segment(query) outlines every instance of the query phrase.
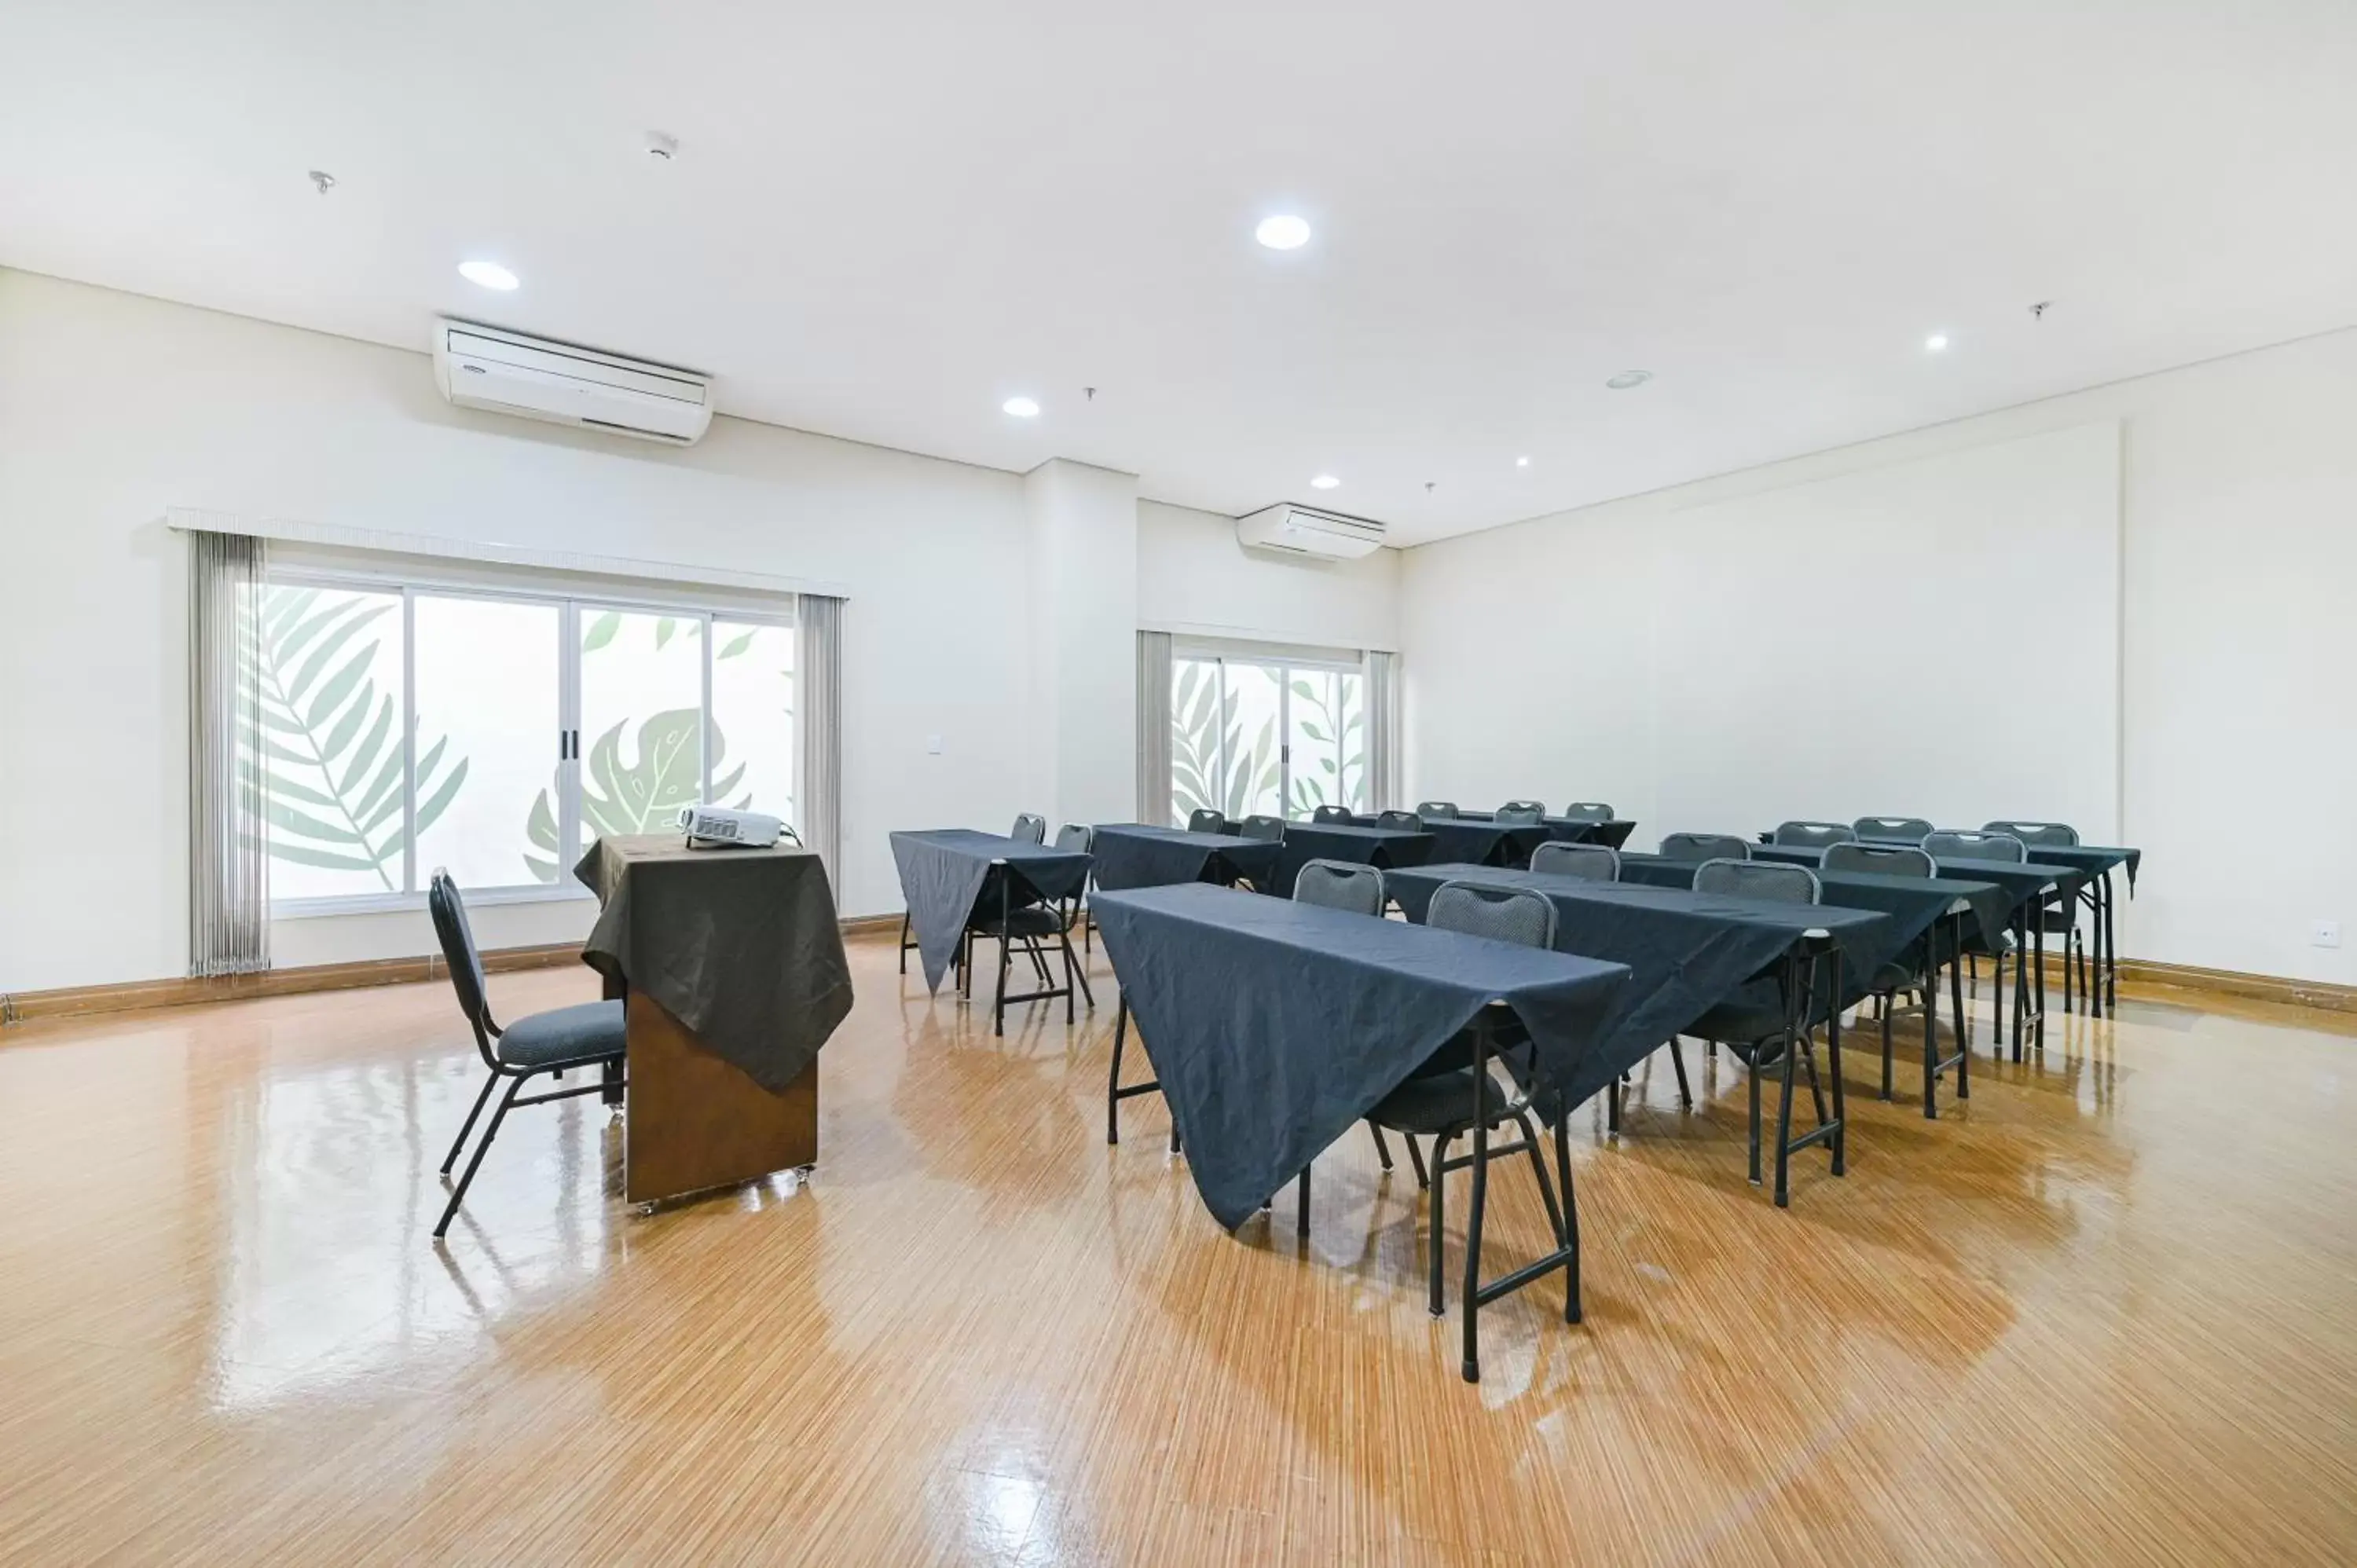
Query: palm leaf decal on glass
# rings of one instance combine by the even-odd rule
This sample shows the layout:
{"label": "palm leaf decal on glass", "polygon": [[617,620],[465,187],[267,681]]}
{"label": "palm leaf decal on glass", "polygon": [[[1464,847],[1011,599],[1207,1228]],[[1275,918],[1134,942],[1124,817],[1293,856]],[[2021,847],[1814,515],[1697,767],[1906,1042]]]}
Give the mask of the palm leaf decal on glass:
{"label": "palm leaf decal on glass", "polygon": [[[589,746],[581,767],[582,823],[588,836],[599,838],[668,831],[675,827],[680,808],[705,800],[698,739],[703,719],[698,708],[680,708],[657,713],[639,725],[635,762],[624,762],[620,742],[625,724],[614,724]],[[543,854],[523,856],[532,875],[541,882],[554,882],[558,875],[559,833],[550,790],[542,790],[531,809],[527,828],[531,843]],[[725,741],[716,725],[713,725],[714,799],[725,798],[738,786],[745,771],[742,765],[724,773],[717,770],[726,755]],[[737,803],[749,806],[749,794]]]}
{"label": "palm leaf decal on glass", "polygon": [[[381,677],[377,663],[387,634],[398,635],[399,622],[383,620],[402,606],[398,595],[272,585],[263,597],[258,672],[262,703],[258,754],[240,758],[241,775],[248,783],[267,782],[267,850],[273,859],[327,870],[372,874],[385,892],[402,890],[410,825],[404,820],[405,749],[397,733],[400,708],[398,655]],[[416,826],[421,831],[443,814],[466,781],[468,760],[459,757],[445,769],[447,736],[418,755],[415,766]]]}
{"label": "palm leaf decal on glass", "polygon": [[1178,660],[1172,705],[1173,724],[1171,748],[1174,822],[1183,822],[1194,810],[1221,810],[1216,783],[1220,769],[1218,665],[1203,661]]}

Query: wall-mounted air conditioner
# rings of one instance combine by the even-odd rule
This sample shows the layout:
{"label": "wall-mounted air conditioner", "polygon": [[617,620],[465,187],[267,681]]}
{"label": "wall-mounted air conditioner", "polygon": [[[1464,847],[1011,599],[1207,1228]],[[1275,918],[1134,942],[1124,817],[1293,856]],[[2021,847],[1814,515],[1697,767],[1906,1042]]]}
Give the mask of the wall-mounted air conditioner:
{"label": "wall-mounted air conditioner", "polygon": [[1280,503],[1236,519],[1238,542],[1245,546],[1330,559],[1351,559],[1364,556],[1384,543],[1385,529],[1383,523],[1290,503]]}
{"label": "wall-mounted air conditioner", "polygon": [[707,430],[712,415],[709,378],[701,373],[448,318],[436,320],[433,356],[436,383],[447,399],[458,405],[676,445],[693,444]]}

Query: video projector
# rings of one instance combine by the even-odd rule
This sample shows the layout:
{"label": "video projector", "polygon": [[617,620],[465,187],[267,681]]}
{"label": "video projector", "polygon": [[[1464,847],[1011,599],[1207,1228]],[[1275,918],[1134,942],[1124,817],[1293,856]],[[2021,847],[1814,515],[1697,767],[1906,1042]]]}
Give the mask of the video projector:
{"label": "video projector", "polygon": [[707,804],[682,808],[677,821],[690,848],[736,847],[769,848],[777,844],[782,836],[800,843],[799,837],[776,816]]}

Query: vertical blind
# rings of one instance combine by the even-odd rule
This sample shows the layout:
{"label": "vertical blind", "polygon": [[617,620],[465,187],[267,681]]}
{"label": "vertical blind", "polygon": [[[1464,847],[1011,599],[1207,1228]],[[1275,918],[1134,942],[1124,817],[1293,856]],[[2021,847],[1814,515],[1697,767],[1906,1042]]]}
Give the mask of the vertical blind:
{"label": "vertical blind", "polygon": [[804,594],[797,596],[798,667],[802,673],[802,832],[805,844],[821,857],[837,900],[841,899],[842,685],[842,618],[845,601],[839,597]]}
{"label": "vertical blind", "polygon": [[1370,793],[1375,811],[1400,808],[1399,728],[1400,706],[1395,653],[1371,650],[1367,661],[1368,680],[1367,708],[1371,768]]}
{"label": "vertical blind", "polygon": [[1172,690],[1172,639],[1170,633],[1141,630],[1137,635],[1136,674],[1137,748],[1136,762],[1136,821],[1157,824],[1168,822],[1172,815],[1171,715]]}
{"label": "vertical blind", "polygon": [[194,530],[189,534],[189,974],[200,977],[259,972],[270,968],[266,772],[253,761],[261,754],[260,608],[265,548],[261,539]]}

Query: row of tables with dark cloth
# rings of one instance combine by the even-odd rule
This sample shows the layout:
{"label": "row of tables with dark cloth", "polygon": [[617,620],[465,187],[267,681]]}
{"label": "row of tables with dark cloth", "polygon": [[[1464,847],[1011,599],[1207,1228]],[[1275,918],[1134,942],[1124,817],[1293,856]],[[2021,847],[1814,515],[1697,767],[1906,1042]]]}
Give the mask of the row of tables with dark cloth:
{"label": "row of tables with dark cloth", "polygon": [[1603,1066],[1597,1050],[1631,978],[1629,967],[1198,884],[1098,894],[1092,904],[1099,930],[1148,1051],[1202,1200],[1222,1227],[1232,1231],[1485,1009],[1498,1004],[1520,1021],[1550,1079],[1560,1085],[1607,1084],[1620,1069]]}
{"label": "row of tables with dark cloth", "polygon": [[[1438,865],[1386,874],[1385,887],[1411,921],[1421,923],[1434,894],[1448,881],[1539,892],[1556,908],[1556,950],[1629,965],[1632,974],[1621,1011],[1609,1020],[1584,1072],[1562,1081],[1575,1106],[1771,969],[1812,932],[1823,932],[1841,953],[1842,1005],[1858,1001],[1876,966],[1902,949],[1890,918],[1876,910],[1736,897],[1671,887],[1601,882],[1551,874],[1465,865]],[[1946,908],[1944,897],[1925,923]]]}
{"label": "row of tables with dark cloth", "polygon": [[[1973,928],[1984,943],[1995,946],[2011,927],[2015,899],[1994,882],[1943,877],[1931,879],[1859,872],[1827,872],[1816,869],[1825,901],[1835,906],[1875,910],[1890,918],[1893,926],[1889,937],[1893,952],[1906,950],[1942,916],[1960,902],[1969,910]],[[1620,854],[1620,882],[1629,884],[1690,889],[1700,863],[1625,851]]]}
{"label": "row of tables with dark cloth", "polygon": [[[1541,823],[1554,841],[1570,843],[1593,843],[1618,849],[1625,843],[1636,826],[1635,821],[1620,819],[1598,820],[1582,818],[1544,817]],[[1494,820],[1495,812],[1487,811],[1462,811],[1456,820],[1486,822]]]}
{"label": "row of tables with dark cloth", "polygon": [[937,991],[956,956],[971,918],[978,908],[1004,906],[1010,908],[1078,897],[1086,886],[1092,856],[971,829],[892,832],[890,840],[911,928],[916,937],[928,988]]}
{"label": "row of tables with dark cloth", "polygon": [[1279,842],[1135,823],[1099,824],[1092,829],[1096,887],[1110,891],[1199,882],[1232,885],[1242,879],[1258,887],[1270,885],[1282,852]]}
{"label": "row of tables with dark cloth", "polygon": [[[1992,884],[2000,889],[2007,904],[2007,927],[2011,929],[2038,1003],[2032,1015],[2039,1042],[2043,1045],[2045,990],[2042,908],[2050,894],[2074,899],[2090,874],[2083,870],[2037,860],[2023,863],[1943,855],[1934,861],[1941,876]],[[1753,859],[1806,865],[1816,870],[1823,878],[1824,846],[1760,844],[1750,847]],[[1984,945],[1995,952],[1996,946],[1985,921],[1980,927]],[[1998,1027],[2001,1039],[2003,1024],[2000,1015]]]}
{"label": "row of tables with dark cloth", "polygon": [[[2097,972],[2102,981],[2101,996],[2089,998],[2105,1011],[2115,1003],[2117,969],[2115,913],[2111,873],[2124,869],[2130,895],[2133,898],[2141,861],[2141,848],[2125,846],[2037,844],[2026,845],[2032,863],[2063,866],[2080,875],[2080,884],[2091,890],[2093,911]],[[1916,841],[1869,835],[1861,841],[1868,843],[1914,846]]]}

